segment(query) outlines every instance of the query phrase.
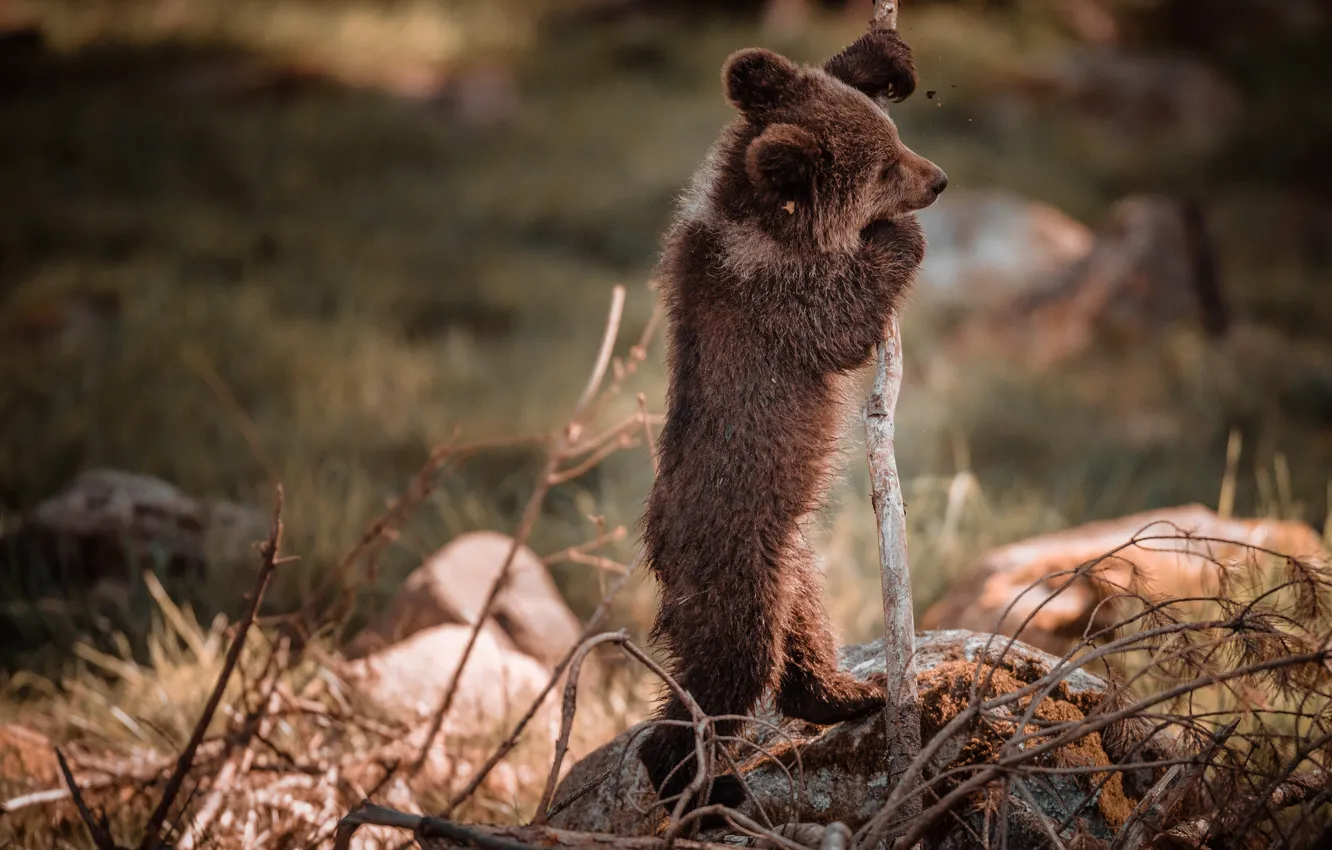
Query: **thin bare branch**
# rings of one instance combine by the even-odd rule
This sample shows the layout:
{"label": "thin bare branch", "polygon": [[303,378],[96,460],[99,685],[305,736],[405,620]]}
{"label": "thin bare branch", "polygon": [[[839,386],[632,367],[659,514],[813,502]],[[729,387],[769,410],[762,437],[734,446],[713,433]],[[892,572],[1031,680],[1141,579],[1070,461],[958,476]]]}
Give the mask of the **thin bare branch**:
{"label": "thin bare branch", "polygon": [[324,573],[320,582],[307,594],[308,598],[295,620],[299,627],[307,633],[313,630],[307,625],[315,621],[317,608],[329,584],[338,580],[342,585],[342,617],[330,617],[327,610],[319,617],[325,621],[333,620],[335,630],[343,628],[347,617],[353,612],[351,602],[357,583],[352,578],[352,568],[363,558],[376,555],[392,540],[394,530],[404,522],[409,514],[429,496],[438,485],[439,473],[449,463],[463,456],[471,447],[457,447],[453,441],[433,449],[406,489],[392,503],[384,513],[377,517],[367,526],[360,539],[342,559],[335,570]]}
{"label": "thin bare branch", "polygon": [[[462,846],[488,850],[662,850],[670,845],[666,839],[654,837],[628,837],[562,830],[542,825],[516,826],[462,825],[440,818],[408,814],[384,807],[364,803],[340,822],[333,850],[349,850],[351,837],[358,826],[377,825],[411,831],[422,847]],[[733,850],[730,845],[676,839],[675,845],[686,850]]]}
{"label": "thin bare branch", "polygon": [[238,662],[249,631],[254,621],[278,559],[282,533],[283,488],[279,485],[275,491],[275,501],[270,534],[261,551],[261,565],[235,636],[229,648],[214,688],[168,780],[161,799],[148,820],[140,850],[156,850],[163,842],[162,827],[192,765],[198,749]]}
{"label": "thin bare branch", "polygon": [[622,317],[625,298],[625,290],[623,286],[615,286],[612,291],[612,302],[601,345],[593,370],[583,391],[574,406],[570,421],[570,428],[566,429],[566,433],[576,429],[578,420],[601,386],[617,338]]}
{"label": "thin bare branch", "polygon": [[451,675],[440,704],[433,714],[418,755],[410,769],[412,773],[417,773],[424,764],[442,725],[452,706],[462,675],[480,632],[489,618],[500,593],[507,584],[517,552],[526,543],[539,516],[556,473],[565,457],[568,445],[577,439],[581,429],[581,416],[602,382],[621,320],[624,300],[624,287],[616,286],[613,290],[611,307],[598,357],[583,393],[576,403],[569,419],[549,451],[546,462],[525,508],[505,561],[497,573],[477,614],[467,641]]}
{"label": "thin bare branch", "polygon": [[1184,798],[1198,783],[1215,752],[1223,746],[1239,725],[1237,719],[1214,734],[1207,750],[1199,754],[1190,766],[1177,765],[1171,768],[1144,796],[1116,835],[1109,850],[1142,850],[1148,846],[1152,837],[1151,826],[1159,831],[1162,824],[1169,823]]}
{"label": "thin bare branch", "polygon": [[[597,466],[608,457],[617,452],[634,446],[638,442],[636,438],[627,431],[619,435],[615,440],[608,442],[574,466],[563,470],[558,470],[549,477],[549,486],[557,486],[578,478]],[[637,426],[637,415],[627,423]]]}
{"label": "thin bare branch", "polygon": [[592,790],[598,787],[610,776],[612,771],[608,768],[596,776],[591,778],[564,798],[554,803],[545,813],[545,818],[547,822],[576,802]]}
{"label": "thin bare branch", "polygon": [[653,418],[648,411],[646,394],[640,392],[637,397],[637,401],[645,439],[645,443],[648,449],[654,475],[659,471],[659,460],[657,456],[654,434],[652,430]]}
{"label": "thin bare branch", "polygon": [[[9,814],[31,806],[43,805],[58,802],[70,798],[71,794],[68,786],[34,792],[14,797],[0,803],[0,814]],[[113,781],[106,781],[103,786],[88,786],[92,788],[115,784]]]}
{"label": "thin bare branch", "polygon": [[586,555],[592,550],[598,549],[612,542],[616,542],[625,538],[627,534],[627,528],[621,525],[610,531],[599,534],[591,540],[571,546],[547,556],[542,559],[544,565],[575,559],[578,556]]}
{"label": "thin bare branch", "polygon": [[607,592],[586,624],[577,644],[571,647],[555,668],[548,682],[534,700],[509,736],[492,754],[462,790],[451,798],[442,816],[446,817],[464,801],[472,795],[497,764],[515,747],[520,736],[570,664],[580,645],[595,634],[608,614],[611,605],[622,589],[627,583],[642,560],[641,553]]}
{"label": "thin bare branch", "polygon": [[621,446],[627,445],[624,441],[627,435],[641,428],[646,429],[650,435],[650,426],[664,424],[665,415],[649,413],[642,404],[638,413],[629,416],[610,427],[592,436],[582,436],[576,441],[569,442],[564,449],[565,461],[576,459],[591,452],[603,450],[607,443],[619,442]]}
{"label": "thin bare branch", "polygon": [[[262,742],[275,751],[282,752],[266,738],[266,731],[279,704],[276,683],[286,665],[282,663],[276,665],[270,685],[259,706],[242,719],[241,730],[236,748],[217,773],[209,794],[196,815],[185,829],[176,847],[180,850],[192,850],[207,833],[213,821],[222,810],[224,798],[231,793],[236,784],[250,769],[254,760],[254,743]],[[282,754],[288,763],[297,766],[293,756]]]}
{"label": "thin bare branch", "polygon": [[75,805],[98,850],[119,850],[106,828],[105,824],[94,817],[83,798],[82,794],[74,778],[63,753],[60,749],[56,748],[55,752],[59,768]]}
{"label": "thin bare branch", "polygon": [[563,760],[567,750],[577,706],[577,685],[583,661],[589,652],[607,642],[622,642],[628,639],[628,632],[622,631],[595,636],[581,642],[569,667],[562,709],[562,722],[550,771],[531,823],[537,825],[546,823],[546,813],[552,801]]}
{"label": "thin bare branch", "polygon": [[708,718],[690,693],[683,688],[669,673],[632,642],[627,640],[620,643],[621,649],[646,667],[665,683],[691,714],[695,735],[695,747],[696,767],[694,777],[679,796],[671,816],[671,821],[666,833],[668,845],[678,836],[683,826],[682,818],[690,800],[698,798],[708,781],[710,772],[710,761],[705,743],[705,735],[708,725]]}
{"label": "thin bare branch", "polygon": [[1016,777],[1013,782],[1017,792],[1026,802],[1040,823],[1055,850],[1066,850],[1066,846],[1056,830],[1055,826],[1040,806],[1026,784],[1020,777]]}

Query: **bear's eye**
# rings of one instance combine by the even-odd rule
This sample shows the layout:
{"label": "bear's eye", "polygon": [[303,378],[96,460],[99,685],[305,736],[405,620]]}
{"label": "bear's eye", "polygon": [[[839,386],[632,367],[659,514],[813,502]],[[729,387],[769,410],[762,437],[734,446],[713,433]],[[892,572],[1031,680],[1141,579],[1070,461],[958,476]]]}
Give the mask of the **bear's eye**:
{"label": "bear's eye", "polygon": [[898,164],[894,161],[886,164],[882,167],[879,175],[881,180],[886,181],[892,178]]}

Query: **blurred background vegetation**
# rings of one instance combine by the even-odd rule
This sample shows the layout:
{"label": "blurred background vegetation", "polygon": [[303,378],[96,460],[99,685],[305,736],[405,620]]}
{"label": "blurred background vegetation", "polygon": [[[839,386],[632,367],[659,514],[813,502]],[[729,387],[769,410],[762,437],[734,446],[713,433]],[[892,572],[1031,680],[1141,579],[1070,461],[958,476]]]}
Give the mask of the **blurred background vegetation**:
{"label": "blurred background vegetation", "polygon": [[[287,550],[300,555],[267,599],[270,614],[321,601],[313,591],[440,443],[544,433],[562,424],[594,358],[613,284],[629,288],[620,355],[645,328],[655,301],[647,279],[676,197],[728,115],[717,74],[729,51],[758,43],[815,62],[862,32],[871,4],[498,0],[6,0],[0,13],[0,532],[87,468],[110,467],[158,476],[197,498],[267,507],[275,477],[286,485]],[[953,193],[988,189],[1051,205],[1095,229],[1119,198],[1142,192],[1193,199],[1206,213],[1234,329],[1219,341],[1190,325],[1153,328],[1043,369],[1024,369],[992,355],[952,356],[945,320],[922,304],[904,318],[909,381],[899,408],[898,460],[907,483],[917,608],[929,604],[982,548],[1086,520],[1190,501],[1216,506],[1232,433],[1240,436],[1236,513],[1283,515],[1325,525],[1332,468],[1332,123],[1329,15],[1320,2],[1237,0],[909,0],[901,14],[921,72],[920,94],[893,110],[907,144],[947,169]],[[423,557],[467,529],[513,530],[542,460],[539,448],[515,444],[453,464],[367,580],[354,576],[363,619]],[[1,684],[19,670],[65,670],[72,641],[145,628],[151,595],[137,587],[109,607],[10,559],[0,592]],[[822,539],[830,605],[847,640],[871,638],[881,626],[873,523],[858,444]],[[652,473],[642,446],[553,491],[531,541],[544,554],[594,536],[593,514],[633,528]],[[201,616],[237,612],[255,564],[244,550],[213,559],[205,580],[177,588]],[[665,395],[659,343],[604,419],[634,411],[638,391],[659,412]],[[583,565],[555,565],[556,576],[578,614],[588,614],[600,594],[600,577]],[[1184,64],[1181,74],[1095,76],[1105,58],[1159,57]],[[652,613],[652,584],[642,581],[615,614],[640,633]],[[1213,91],[1187,72],[1201,67],[1236,104],[1225,121],[1211,120]],[[1048,94],[1082,78],[1076,99]]]}

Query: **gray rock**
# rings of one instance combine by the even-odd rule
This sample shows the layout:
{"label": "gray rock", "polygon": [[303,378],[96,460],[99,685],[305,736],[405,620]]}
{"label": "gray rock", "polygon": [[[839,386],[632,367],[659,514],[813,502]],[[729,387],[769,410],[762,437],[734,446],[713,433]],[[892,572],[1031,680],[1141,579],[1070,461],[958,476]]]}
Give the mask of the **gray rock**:
{"label": "gray rock", "polygon": [[[741,773],[772,823],[845,824],[854,831],[881,807],[890,792],[886,769],[886,728],[882,715],[825,728],[777,717],[767,701],[748,735],[753,753],[739,755]],[[653,794],[635,754],[636,737],[648,724],[640,723],[573,766],[554,796],[558,803],[587,790],[552,819],[553,827],[627,835],[652,835],[665,825],[660,809],[644,815]],[[917,633],[923,739],[927,741],[965,704],[975,662],[983,656],[996,665],[994,690],[1008,692],[1047,673],[1057,658],[1018,643],[1001,656],[1007,641],[995,637],[987,654],[984,647],[990,636],[965,630]],[[1029,784],[1032,799],[1056,823],[1077,812],[1064,836],[1066,841],[1078,830],[1106,840],[1135,804],[1125,794],[1120,773],[1109,769],[1105,774],[1051,774]],[[1106,693],[1106,682],[1084,671],[1073,671],[1038,709],[1038,715],[1057,720],[1078,717]],[[1004,738],[977,726],[940,749],[926,774],[930,776],[950,767],[981,762]],[[1010,797],[1008,831],[1010,846],[1045,847],[1050,843],[1041,819],[1025,796]],[[927,846],[954,848],[976,846],[972,834],[980,834],[990,822],[979,804],[965,804]],[[845,648],[841,664],[861,679],[884,669],[882,641]],[[1113,764],[1115,758],[1103,750],[1100,736],[1094,734],[1051,755],[1055,763]],[[803,791],[793,788],[787,770],[774,764],[772,756],[787,764],[791,773],[803,775]],[[765,818],[750,800],[739,810],[761,823]],[[1102,788],[1095,782],[1109,776]],[[797,753],[801,769],[794,768]]]}
{"label": "gray rock", "polygon": [[65,488],[24,515],[17,529],[0,540],[0,559],[37,591],[43,583],[58,585],[90,585],[105,580],[127,581],[144,570],[160,570],[169,575],[200,575],[210,558],[236,558],[248,556],[250,544],[267,536],[269,521],[263,513],[245,505],[195,500],[169,483],[146,475],[110,469],[91,469],[80,474]]}

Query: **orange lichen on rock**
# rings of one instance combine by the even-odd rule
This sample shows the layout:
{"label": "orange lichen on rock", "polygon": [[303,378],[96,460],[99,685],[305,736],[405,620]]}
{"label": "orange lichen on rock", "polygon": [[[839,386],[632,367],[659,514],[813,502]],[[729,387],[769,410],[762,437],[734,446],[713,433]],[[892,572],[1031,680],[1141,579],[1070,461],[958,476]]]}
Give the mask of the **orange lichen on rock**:
{"label": "orange lichen on rock", "polygon": [[[1098,807],[1110,826],[1117,829],[1125,822],[1135,805],[1125,794],[1120,771],[1112,770],[1104,772],[1090,772],[1079,775],[1087,780],[1089,791],[1099,788]],[[1103,747],[1100,732],[1090,732],[1051,753],[1048,760],[1052,766],[1062,768],[1109,767],[1113,764]],[[1084,719],[1084,712],[1070,702],[1054,699],[1045,699],[1038,706],[1034,715],[1040,719],[1057,723],[1076,722]]]}
{"label": "orange lichen on rock", "polygon": [[[975,663],[959,659],[945,662],[921,674],[919,680],[923,739],[928,741],[968,706],[976,684],[988,682],[983,697],[989,699],[1020,690],[1031,678],[1026,670],[984,665],[978,676]],[[995,763],[1007,741],[1016,732],[1018,719],[1028,710],[1032,696],[1015,700],[1008,709],[1014,721],[1006,722],[989,717],[985,723],[970,723],[964,733],[959,747],[949,762],[949,767]],[[1124,791],[1121,774],[1112,769],[1075,774],[1076,782],[1089,795],[1096,795],[1097,807],[1109,826],[1116,829],[1123,824],[1135,806]],[[1040,763],[1059,768],[1113,767],[1113,762],[1105,752],[1099,732],[1091,732],[1047,754]],[[1027,725],[1026,734],[1039,737],[1046,724],[1076,722],[1085,718],[1084,707],[1074,704],[1062,682],[1052,693],[1041,700],[1034,712],[1034,717],[1046,723]],[[977,796],[977,805],[984,805],[986,793]],[[1043,739],[1035,737],[1031,745],[1037,745]]]}
{"label": "orange lichen on rock", "polygon": [[[975,682],[988,683],[983,697],[989,698],[1018,690],[1024,684],[1007,668],[985,665],[977,676],[975,664],[961,659],[945,662],[918,676],[921,711],[922,740],[929,741],[969,705]],[[996,760],[1005,739],[1005,723],[969,723],[955,757],[949,761],[952,766],[987,764]]]}

